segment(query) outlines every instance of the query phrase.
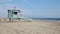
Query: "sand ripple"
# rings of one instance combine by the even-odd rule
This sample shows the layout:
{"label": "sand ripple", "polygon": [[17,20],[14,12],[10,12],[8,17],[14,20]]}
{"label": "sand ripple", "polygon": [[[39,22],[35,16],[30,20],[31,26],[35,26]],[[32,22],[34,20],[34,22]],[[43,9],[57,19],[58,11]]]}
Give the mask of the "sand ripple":
{"label": "sand ripple", "polygon": [[0,34],[29,34],[21,30],[16,29],[6,26],[0,24]]}

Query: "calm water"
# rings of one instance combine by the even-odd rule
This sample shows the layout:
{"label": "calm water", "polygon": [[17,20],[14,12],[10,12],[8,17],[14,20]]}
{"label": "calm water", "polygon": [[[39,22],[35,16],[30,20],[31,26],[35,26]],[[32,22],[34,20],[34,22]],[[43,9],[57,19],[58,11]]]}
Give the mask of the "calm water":
{"label": "calm water", "polygon": [[49,20],[60,21],[60,18],[31,18],[34,20]]}

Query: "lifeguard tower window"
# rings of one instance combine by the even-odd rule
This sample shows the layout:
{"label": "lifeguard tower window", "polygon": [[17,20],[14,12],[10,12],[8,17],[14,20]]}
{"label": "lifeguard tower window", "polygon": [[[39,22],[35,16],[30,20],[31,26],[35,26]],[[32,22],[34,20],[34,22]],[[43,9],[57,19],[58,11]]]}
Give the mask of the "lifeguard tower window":
{"label": "lifeguard tower window", "polygon": [[17,15],[17,12],[14,12],[15,15]]}
{"label": "lifeguard tower window", "polygon": [[12,10],[7,10],[10,11]]}

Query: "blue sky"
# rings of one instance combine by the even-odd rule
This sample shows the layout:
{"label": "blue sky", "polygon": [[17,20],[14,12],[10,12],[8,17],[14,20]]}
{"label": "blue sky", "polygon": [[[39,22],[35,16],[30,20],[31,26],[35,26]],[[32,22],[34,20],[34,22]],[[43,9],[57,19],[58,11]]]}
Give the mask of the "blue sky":
{"label": "blue sky", "polygon": [[15,6],[18,8],[16,9],[20,9],[23,15],[27,16],[28,17],[41,18],[60,18],[60,0],[0,0],[0,17],[7,17],[8,13],[7,14],[7,10],[13,8]]}

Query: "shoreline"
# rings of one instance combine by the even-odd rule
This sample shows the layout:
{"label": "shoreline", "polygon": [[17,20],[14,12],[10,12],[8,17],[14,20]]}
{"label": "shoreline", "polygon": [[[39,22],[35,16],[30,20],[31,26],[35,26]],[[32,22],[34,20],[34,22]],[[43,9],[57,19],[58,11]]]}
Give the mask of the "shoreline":
{"label": "shoreline", "polygon": [[[36,21],[37,22],[41,21],[39,22],[52,22],[55,23],[53,22],[57,23],[56,22],[59,23],[60,23],[60,21],[52,20],[33,20],[32,18],[31,22]],[[5,22],[9,22],[9,19],[0,19],[0,23],[3,22],[4,23]],[[31,21],[26,21],[20,20],[22,21],[12,21],[15,22],[29,22]]]}

